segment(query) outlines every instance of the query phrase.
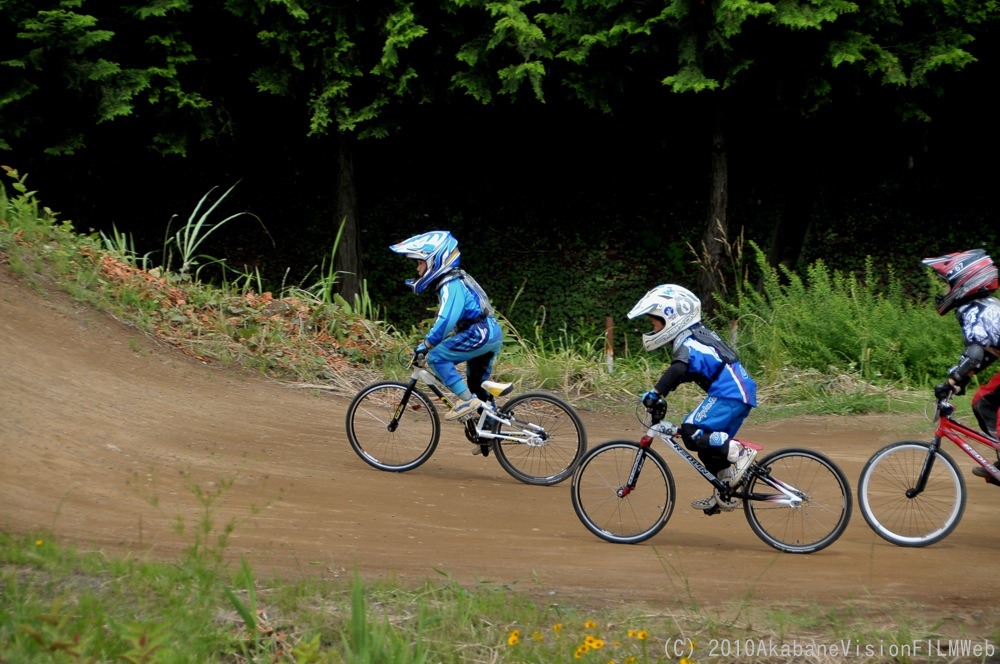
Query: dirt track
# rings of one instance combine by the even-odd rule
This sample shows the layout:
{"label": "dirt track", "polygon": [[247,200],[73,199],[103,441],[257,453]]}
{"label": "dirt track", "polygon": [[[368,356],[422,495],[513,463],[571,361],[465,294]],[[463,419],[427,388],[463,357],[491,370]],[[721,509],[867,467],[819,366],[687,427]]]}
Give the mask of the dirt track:
{"label": "dirt track", "polygon": [[[823,552],[805,556],[776,553],[753,535],[740,511],[708,518],[686,505],[705,491],[700,477],[674,463],[679,503],[666,530],[645,544],[626,546],[600,542],[579,523],[570,504],[568,482],[554,487],[531,487],[508,477],[493,458],[474,457],[458,426],[449,426],[434,458],[410,474],[385,474],[365,465],[350,449],[343,430],[346,400],[203,364],[52,292],[42,296],[0,270],[0,394],[4,413],[0,428],[0,528],[10,532],[47,532],[81,547],[169,558],[191,543],[200,511],[189,484],[232,480],[214,515],[215,524],[238,521],[228,553],[247,558],[256,571],[329,578],[350,575],[356,567],[366,577],[390,575],[405,583],[449,575],[463,584],[503,584],[555,602],[595,604],[643,601],[659,607],[694,601],[705,607],[749,596],[795,603],[881,605],[900,602],[967,615],[981,625],[997,624],[997,610],[990,608],[1000,590],[996,565],[1000,550],[1000,491],[969,475],[970,500],[962,523],[947,540],[925,549],[900,549],[875,537],[856,510],[845,536]],[[863,461],[882,444],[903,438],[927,438],[929,425],[921,418],[816,417],[761,425],[749,420],[741,433],[769,449],[796,445],[824,451],[842,466],[854,486]],[[582,412],[592,445],[607,439],[642,435],[628,418]],[[172,528],[180,516],[189,527],[182,538]]]}

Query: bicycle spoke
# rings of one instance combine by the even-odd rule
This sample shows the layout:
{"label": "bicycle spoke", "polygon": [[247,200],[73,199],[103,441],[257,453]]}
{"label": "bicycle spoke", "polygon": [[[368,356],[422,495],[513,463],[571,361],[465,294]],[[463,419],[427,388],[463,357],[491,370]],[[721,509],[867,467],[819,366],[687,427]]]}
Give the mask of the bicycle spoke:
{"label": "bicycle spoke", "polygon": [[841,470],[825,456],[810,450],[788,449],[774,453],[761,461],[760,465],[766,469],[771,479],[792,488],[803,495],[803,501],[789,502],[788,496],[777,488],[769,485],[766,477],[752,476],[748,483],[748,493],[752,497],[744,502],[744,510],[750,526],[761,539],[774,548],[791,553],[813,553],[833,543],[845,530],[849,521],[852,504],[850,487]]}

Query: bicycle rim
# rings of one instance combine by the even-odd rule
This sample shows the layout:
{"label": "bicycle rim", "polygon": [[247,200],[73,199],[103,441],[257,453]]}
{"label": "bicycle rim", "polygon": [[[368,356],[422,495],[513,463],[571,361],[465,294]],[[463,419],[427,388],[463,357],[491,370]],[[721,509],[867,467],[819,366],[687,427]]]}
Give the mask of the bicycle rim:
{"label": "bicycle rim", "polygon": [[663,459],[653,449],[648,451],[636,488],[624,497],[619,497],[618,492],[627,482],[639,449],[638,443],[625,439],[602,443],[585,454],[574,475],[571,487],[572,504],[578,517],[587,529],[604,540],[616,543],[638,543],[653,537],[665,526],[673,511],[675,490],[672,474]]}
{"label": "bicycle rim", "polygon": [[923,491],[912,497],[907,497],[907,491],[916,486],[930,449],[928,443],[900,442],[888,446],[875,453],[866,464],[861,473],[858,489],[859,508],[865,520],[876,534],[894,544],[907,547],[920,547],[935,543],[950,534],[957,526],[963,515],[967,496],[964,479],[959,468],[952,458],[942,451],[937,452]]}
{"label": "bicycle rim", "polygon": [[781,502],[786,497],[760,476],[755,475],[747,482],[747,495],[753,497],[744,500],[744,512],[750,526],[760,539],[777,550],[790,553],[813,553],[825,548],[837,540],[847,527],[852,511],[852,492],[847,478],[835,463],[822,454],[804,449],[786,449],[773,453],[759,462],[770,478],[788,485],[805,494],[805,501],[791,505]]}
{"label": "bicycle rim", "polygon": [[368,386],[359,392],[348,407],[346,418],[347,435],[352,448],[368,464],[381,470],[396,472],[408,471],[421,465],[433,454],[439,439],[439,420],[435,409],[426,396],[415,388],[411,394],[405,410],[400,416],[395,430],[390,430],[390,423],[395,416],[407,386],[401,383],[383,382]]}
{"label": "bicycle rim", "polygon": [[497,433],[516,435],[524,432],[533,438],[526,441],[500,440],[494,443],[493,448],[498,461],[505,471],[518,480],[533,485],[553,485],[568,479],[572,474],[580,458],[586,450],[587,438],[584,424],[573,408],[557,397],[542,393],[529,393],[512,398],[500,410],[500,415],[513,420],[511,425],[498,424]]}

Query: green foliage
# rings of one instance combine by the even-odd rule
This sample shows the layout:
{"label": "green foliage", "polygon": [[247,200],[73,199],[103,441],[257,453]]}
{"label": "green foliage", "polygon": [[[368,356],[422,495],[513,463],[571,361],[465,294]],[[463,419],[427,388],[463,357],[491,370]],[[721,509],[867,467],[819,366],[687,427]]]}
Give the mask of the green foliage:
{"label": "green foliage", "polygon": [[723,304],[727,314],[739,323],[739,345],[744,361],[751,370],[762,373],[766,382],[779,380],[790,371],[810,369],[826,374],[858,374],[861,380],[871,382],[897,382],[914,385],[923,385],[941,375],[960,354],[963,341],[953,320],[939,317],[925,295],[915,300],[904,296],[902,286],[892,273],[881,275],[876,273],[873,261],[869,258],[861,275],[830,270],[822,260],[807,266],[804,277],[785,268],[771,268],[760,248],[752,244],[760,280],[759,290],[744,281],[734,303]]}
{"label": "green foliage", "polygon": [[189,88],[185,77],[198,59],[181,25],[193,9],[190,2],[171,1],[150,6],[98,6],[78,0],[64,0],[54,3],[18,3],[17,11],[4,14],[9,26],[4,60],[0,60],[0,80],[12,80],[13,86],[0,85],[0,149],[14,149],[31,135],[32,145],[53,156],[73,155],[86,149],[98,134],[97,125],[119,119],[140,116],[148,120],[144,141],[164,154],[185,154],[192,137],[186,134],[192,126],[199,127],[191,134],[206,137],[216,134],[218,122],[207,113],[212,103],[193,87],[202,83],[201,79]]}

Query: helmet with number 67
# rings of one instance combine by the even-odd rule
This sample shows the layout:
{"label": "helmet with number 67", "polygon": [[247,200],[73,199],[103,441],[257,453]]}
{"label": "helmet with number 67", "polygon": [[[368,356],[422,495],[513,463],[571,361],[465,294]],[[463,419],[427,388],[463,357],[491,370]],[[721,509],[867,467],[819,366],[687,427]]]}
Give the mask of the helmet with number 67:
{"label": "helmet with number 67", "polygon": [[940,316],[968,301],[988,296],[998,289],[998,269],[990,257],[983,249],[974,249],[921,260],[922,264],[930,267],[949,284],[949,290],[945,295],[936,297],[936,308]]}
{"label": "helmet with number 67", "polygon": [[653,331],[643,334],[643,345],[647,351],[655,350],[674,340],[683,331],[701,321],[701,301],[690,291],[677,285],[667,284],[655,287],[645,294],[627,315],[630,320],[645,315],[652,316],[662,321],[663,325],[659,330],[654,327]]}
{"label": "helmet with number 67", "polygon": [[417,294],[422,293],[430,284],[460,263],[460,254],[457,240],[447,231],[433,231],[414,236],[389,248],[393,251],[416,260],[422,260],[426,262],[426,268],[423,274],[416,279],[407,279],[406,284]]}

